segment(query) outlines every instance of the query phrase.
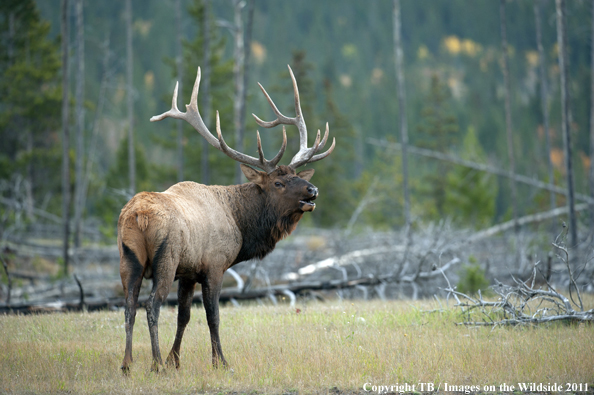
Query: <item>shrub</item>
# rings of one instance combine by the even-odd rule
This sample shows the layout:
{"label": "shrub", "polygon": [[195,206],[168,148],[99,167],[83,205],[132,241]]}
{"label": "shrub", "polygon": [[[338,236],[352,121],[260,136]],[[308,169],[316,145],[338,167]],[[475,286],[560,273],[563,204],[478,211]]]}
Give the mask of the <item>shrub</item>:
{"label": "shrub", "polygon": [[477,263],[471,263],[466,265],[461,269],[460,276],[457,286],[457,291],[470,295],[476,295],[480,289],[482,294],[485,292],[490,284],[486,277],[485,270],[480,267]]}

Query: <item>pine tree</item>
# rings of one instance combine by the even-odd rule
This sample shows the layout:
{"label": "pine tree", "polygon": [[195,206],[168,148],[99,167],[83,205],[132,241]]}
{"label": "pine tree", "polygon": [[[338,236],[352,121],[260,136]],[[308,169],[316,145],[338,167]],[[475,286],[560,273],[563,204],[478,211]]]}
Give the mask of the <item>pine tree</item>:
{"label": "pine tree", "polygon": [[[183,59],[184,79],[181,84],[182,90],[178,96],[178,107],[184,112],[184,105],[189,102],[198,67],[204,68],[206,60],[210,61],[210,88],[208,92],[199,91],[198,97],[199,109],[204,121],[211,123],[206,125],[216,137],[215,121],[218,110],[221,122],[221,129],[227,143],[233,148],[233,60],[224,58],[226,41],[215,25],[212,14],[207,17],[211,19],[210,28],[210,55],[207,60],[204,54],[204,32],[202,26],[207,11],[204,0],[194,0],[188,8],[188,13],[196,25],[200,27],[191,41],[183,40]],[[183,126],[184,142],[184,176],[186,180],[201,182],[203,152],[208,152],[208,162],[209,174],[207,178],[214,184],[228,185],[233,182],[234,168],[234,161],[215,149],[203,150],[202,146],[208,143],[189,125],[185,122]],[[163,146],[173,149],[173,138],[167,139],[154,138]],[[205,109],[201,107],[205,93],[210,96],[211,109]],[[177,66],[174,60],[168,58],[167,62],[170,66],[174,77],[177,77]],[[169,92],[168,97],[163,100],[166,105],[170,104],[171,97]],[[200,89],[204,86],[203,80]]]}
{"label": "pine tree", "polygon": [[18,174],[28,182],[28,202],[31,207],[49,193],[59,198],[50,199],[47,209],[56,212],[60,212],[60,172],[61,156],[59,140],[61,91],[59,74],[60,68],[59,41],[49,39],[50,24],[41,18],[33,0],[5,1],[0,3],[0,36],[9,38],[0,42],[0,122],[0,179],[7,179]]}
{"label": "pine tree", "polygon": [[[417,128],[417,135],[415,139],[419,146],[433,150],[443,152],[450,151],[455,143],[458,131],[457,119],[450,113],[448,102],[450,95],[448,88],[442,83],[438,75],[434,74],[431,79],[430,88],[425,100],[425,106],[421,112],[421,122]],[[447,181],[446,174],[452,169],[452,165],[447,163],[433,163],[430,172],[423,177],[423,182],[419,191],[430,198],[436,214],[442,217],[446,214],[444,209],[446,197]]]}
{"label": "pine tree", "polygon": [[[457,166],[447,174],[447,187],[444,205],[445,212],[455,220],[463,225],[478,228],[490,225],[495,215],[495,206],[498,189],[497,181],[493,175],[461,166]],[[482,163],[486,161],[486,155],[478,140],[474,127],[469,127],[462,144],[460,155],[461,159]]]}
{"label": "pine tree", "polygon": [[[115,233],[118,217],[121,209],[130,197],[129,192],[129,177],[128,173],[129,163],[129,146],[127,136],[121,139],[115,158],[102,183],[93,185],[89,188],[96,191],[95,193],[90,193],[89,201],[96,211],[92,213],[97,215],[103,219],[104,227],[101,229],[105,236],[112,238],[115,237]],[[136,184],[139,191],[145,191],[158,190],[155,186],[156,181],[159,177],[158,165],[149,164],[145,152],[137,141],[134,145],[136,164]]]}

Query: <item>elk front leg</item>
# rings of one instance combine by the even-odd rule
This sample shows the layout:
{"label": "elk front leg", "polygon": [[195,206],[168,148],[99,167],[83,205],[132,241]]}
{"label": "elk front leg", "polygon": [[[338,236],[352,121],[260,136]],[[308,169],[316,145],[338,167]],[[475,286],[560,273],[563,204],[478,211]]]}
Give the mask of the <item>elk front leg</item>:
{"label": "elk front leg", "polygon": [[178,297],[178,306],[177,329],[175,341],[166,361],[167,365],[173,365],[177,369],[179,369],[180,363],[180,348],[184,332],[187,325],[190,320],[192,299],[194,294],[195,286],[195,282],[181,279],[179,280]]}
{"label": "elk front leg", "polygon": [[220,361],[224,367],[229,367],[223,355],[219,334],[219,298],[221,289],[223,274],[217,271],[208,273],[206,280],[202,284],[202,290],[203,302],[205,309],[210,333],[212,350],[212,364],[216,369],[219,365]]}

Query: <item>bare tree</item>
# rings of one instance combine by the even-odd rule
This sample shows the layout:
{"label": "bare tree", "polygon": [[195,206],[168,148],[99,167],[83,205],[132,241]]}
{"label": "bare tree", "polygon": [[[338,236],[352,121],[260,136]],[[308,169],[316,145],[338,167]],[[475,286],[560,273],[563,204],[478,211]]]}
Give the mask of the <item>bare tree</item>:
{"label": "bare tree", "polygon": [[406,114],[406,103],[404,79],[403,64],[403,56],[401,34],[401,25],[400,0],[393,0],[393,31],[394,41],[395,63],[395,69],[397,81],[400,125],[400,133],[402,148],[402,162],[403,182],[404,204],[404,210],[406,226],[409,227],[411,222],[410,205],[410,195],[408,183],[408,154],[407,150],[408,142],[407,119]]}
{"label": "bare tree", "polygon": [[[217,20],[217,25],[228,29],[232,34],[234,41],[234,63],[233,67],[234,81],[234,114],[235,144],[240,150],[244,149],[245,119],[245,105],[247,94],[247,65],[249,58],[254,5],[253,0],[250,0],[248,10],[248,20],[244,30],[242,12],[247,4],[245,0],[232,0],[234,11],[234,18],[233,22],[221,19]],[[235,183],[240,184],[243,178],[243,174],[238,164],[235,173]]]}
{"label": "bare tree", "polygon": [[126,26],[127,36],[126,40],[127,64],[127,93],[128,115],[128,152],[129,174],[129,191],[130,195],[134,195],[136,188],[136,166],[134,144],[134,137],[133,124],[134,120],[133,113],[134,109],[133,98],[133,61],[132,38],[132,9],[131,0],[126,0],[125,6],[126,8]]}
{"label": "bare tree", "polygon": [[[211,127],[211,106],[212,104],[210,91],[211,59],[210,36],[210,0],[204,0],[204,7],[202,28],[203,30],[203,66],[204,74],[203,72],[202,98],[203,118],[204,122],[207,127]],[[201,180],[203,184],[207,185],[210,183],[209,156],[209,144],[202,140],[202,154],[201,163],[202,175]]]}
{"label": "bare tree", "polygon": [[[491,165],[475,162],[468,160],[462,159],[456,156],[447,154],[441,152],[408,145],[408,152],[415,155],[423,156],[439,160],[450,162],[458,165],[512,179],[517,182],[565,196],[569,195],[566,188],[562,188],[540,180],[519,174],[510,174],[509,171]],[[367,138],[367,143],[389,149],[401,150],[403,145],[373,138]],[[575,198],[591,204],[594,203],[594,198],[584,194],[576,193]]]}
{"label": "bare tree", "polygon": [[[177,80],[181,84],[180,88],[183,92],[183,56],[182,41],[183,37],[182,32],[182,23],[181,0],[175,0],[175,16],[177,31],[177,49],[176,64]],[[182,121],[177,121],[177,140],[178,180],[179,182],[184,181],[184,172],[183,127]]]}
{"label": "bare tree", "polygon": [[[541,21],[541,8],[542,0],[535,0],[534,7],[536,30],[536,38],[539,57],[539,70],[541,86],[541,103],[543,119],[543,123],[545,138],[545,145],[547,162],[549,183],[552,185],[554,184],[554,178],[553,167],[550,154],[551,152],[551,147],[549,121],[548,88],[546,70],[546,60],[542,42]],[[553,209],[556,207],[556,201],[554,192],[550,192],[550,208]]]}
{"label": "bare tree", "polygon": [[[509,166],[509,174],[515,174],[515,162],[513,144],[513,134],[511,112],[511,92],[509,76],[507,33],[506,20],[506,0],[500,0],[500,22],[502,45],[502,67],[505,89],[505,111],[507,138],[507,142]],[[516,185],[514,180],[510,179],[511,196],[513,211],[513,215],[514,221],[517,221],[519,213],[518,210],[518,203]],[[520,230],[516,226],[516,231]]]}
{"label": "bare tree", "polygon": [[69,224],[70,220],[70,162],[69,158],[70,142],[69,119],[69,29],[68,16],[69,0],[62,0],[61,7],[61,31],[62,41],[61,45],[62,59],[62,210],[63,232],[63,251],[62,255],[64,262],[64,273],[67,277],[69,270],[69,244],[70,228]]}
{"label": "bare tree", "polygon": [[14,57],[14,49],[15,27],[15,12],[10,10],[8,17],[8,30],[7,51],[8,59],[10,64],[12,64]]}
{"label": "bare tree", "polygon": [[[241,110],[245,108],[245,104],[243,103],[245,87],[244,72],[245,55],[244,46],[244,31],[242,15],[242,11],[246,4],[245,0],[232,0],[234,11],[234,23],[230,26],[234,39],[234,67],[233,67],[235,91],[234,108],[235,145],[240,152],[244,150],[244,145],[243,141],[244,133],[244,128],[241,122]],[[238,162],[235,167],[235,183],[240,185],[242,178],[242,171]]]}
{"label": "bare tree", "polygon": [[[242,73],[242,80],[240,84],[241,87],[236,91],[239,101],[236,127],[237,127],[239,139],[237,141],[240,149],[244,149],[243,137],[245,133],[245,112],[247,96],[247,92],[249,61],[251,50],[251,43],[254,9],[254,0],[248,0],[247,9],[247,20],[245,26],[245,34],[241,34],[243,42],[242,47],[243,55],[239,56],[243,58]],[[236,165],[236,183],[242,183],[242,174],[240,167]],[[237,17],[241,25],[241,13],[237,13],[235,22],[238,30],[239,28]]]}
{"label": "bare tree", "polygon": [[568,196],[567,202],[569,211],[569,227],[571,247],[576,246],[578,242],[577,229],[577,224],[575,211],[574,192],[574,186],[572,162],[572,152],[570,132],[569,105],[569,97],[567,75],[567,58],[565,16],[565,0],[556,0],[557,33],[558,53],[560,76],[562,124],[562,128],[566,169]]}
{"label": "bare tree", "polygon": [[[76,122],[76,135],[75,182],[74,217],[74,241],[75,249],[81,248],[81,227],[83,209],[82,204],[83,184],[84,136],[84,70],[84,31],[83,8],[83,0],[76,0],[75,6],[76,14],[76,37],[77,49],[76,62],[77,66],[76,75],[75,100],[76,104],[75,108]],[[74,258],[78,260],[77,253]]]}
{"label": "bare tree", "polygon": [[[592,22],[591,55],[591,100],[590,117],[591,115],[590,124],[590,165],[589,182],[590,196],[594,199],[594,0],[592,0]],[[590,232],[594,241],[594,201],[590,207],[590,225],[591,227]]]}
{"label": "bare tree", "polygon": [[105,103],[106,90],[108,86],[111,75],[114,72],[109,68],[110,56],[110,30],[108,27],[107,31],[106,38],[103,44],[104,49],[103,62],[103,75],[101,81],[95,116],[92,129],[91,141],[89,146],[86,164],[84,174],[82,198],[82,206],[86,207],[86,197],[87,199],[90,177],[91,173],[97,151],[96,147],[99,133],[99,123],[102,116]]}

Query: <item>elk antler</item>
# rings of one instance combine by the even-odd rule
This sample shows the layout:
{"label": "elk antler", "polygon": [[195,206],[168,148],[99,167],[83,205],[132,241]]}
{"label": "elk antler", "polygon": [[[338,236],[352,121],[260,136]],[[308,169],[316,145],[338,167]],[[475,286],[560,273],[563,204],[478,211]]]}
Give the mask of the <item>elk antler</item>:
{"label": "elk antler", "polygon": [[327,141],[329,133],[329,127],[327,122],[324,137],[320,143],[320,130],[318,130],[314,145],[310,148],[307,147],[307,130],[303,115],[301,110],[299,94],[297,83],[291,68],[288,66],[294,89],[296,117],[292,118],[284,116],[278,109],[262,85],[259,85],[277,118],[269,122],[263,121],[254,114],[252,114],[259,125],[266,128],[271,128],[280,124],[287,125],[293,125],[297,127],[300,135],[300,148],[298,152],[291,160],[289,167],[295,169],[306,164],[321,160],[331,154],[335,146],[335,141],[334,137],[331,147],[325,152],[321,154],[317,154],[325,145]]}
{"label": "elk antler", "polygon": [[178,84],[177,82],[174,90],[171,109],[163,114],[151,117],[150,122],[159,121],[168,117],[184,120],[188,123],[213,146],[231,158],[238,162],[259,168],[269,173],[275,170],[286,149],[287,141],[285,128],[283,126],[283,143],[278,153],[273,159],[269,161],[264,158],[259,132],[257,132],[257,145],[259,158],[255,158],[237,151],[229,147],[225,142],[221,133],[219,113],[216,113],[216,129],[218,138],[215,138],[205,125],[198,109],[197,98],[201,76],[201,69],[198,67],[196,79],[193,88],[191,96],[190,104],[186,105],[187,112],[183,113],[177,107]]}

